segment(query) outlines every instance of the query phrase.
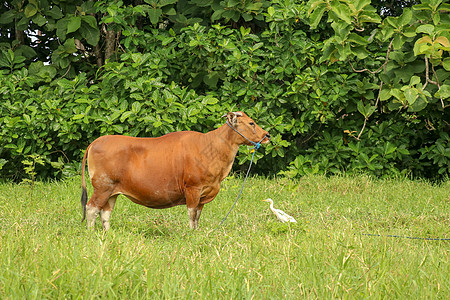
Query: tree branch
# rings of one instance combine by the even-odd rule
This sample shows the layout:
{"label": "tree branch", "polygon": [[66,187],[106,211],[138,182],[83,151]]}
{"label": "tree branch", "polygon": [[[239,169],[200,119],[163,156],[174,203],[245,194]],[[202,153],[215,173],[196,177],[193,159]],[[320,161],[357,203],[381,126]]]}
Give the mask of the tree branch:
{"label": "tree branch", "polygon": [[[429,83],[436,85],[438,85],[438,82],[436,82],[430,79],[429,76],[429,64],[428,59],[425,55],[425,63],[426,69],[425,67],[426,82],[423,88],[424,90],[426,86]],[[436,77],[437,79],[437,76]]]}
{"label": "tree branch", "polygon": [[356,70],[353,66],[349,59],[348,61],[351,67],[354,72],[364,72],[366,71],[372,74],[375,74],[380,72],[382,68],[385,71],[387,63],[388,63],[389,59],[389,55],[391,51],[393,42],[394,39],[392,39],[389,44],[385,59],[385,61],[376,71],[372,71],[368,69]]}
{"label": "tree branch", "polygon": [[[435,71],[433,63],[432,62],[431,67],[432,71],[434,76],[436,80],[436,84],[438,87],[440,91],[441,86],[439,82],[439,80]],[[440,98],[441,104],[443,109],[445,109],[446,106],[445,105],[442,97],[440,94]]]}
{"label": "tree branch", "polygon": [[[426,81],[422,89],[425,90],[426,87],[428,83],[436,85],[440,91],[441,86],[439,82],[439,80],[433,64],[431,62],[431,67],[433,74],[434,77],[436,81],[433,81],[433,80],[429,78],[429,64],[428,59],[425,55],[425,63],[426,67],[425,69]],[[444,109],[447,107],[444,103],[442,96],[440,96],[440,100],[442,108]]]}
{"label": "tree branch", "polygon": [[[392,39],[389,44],[385,59],[385,62],[375,71],[371,71],[367,69],[359,70],[355,70],[353,66],[349,60],[349,62],[351,67],[353,71],[358,72],[362,72],[366,71],[372,74],[375,74],[381,71],[381,69],[386,70],[386,67],[389,60],[389,55],[391,51],[393,42],[394,39]],[[376,109],[380,100],[381,91],[384,83],[385,82],[381,81],[377,98],[375,103],[375,107]],[[358,135],[355,139],[360,140],[360,138],[366,126],[368,120],[369,119],[365,117],[364,123]]]}

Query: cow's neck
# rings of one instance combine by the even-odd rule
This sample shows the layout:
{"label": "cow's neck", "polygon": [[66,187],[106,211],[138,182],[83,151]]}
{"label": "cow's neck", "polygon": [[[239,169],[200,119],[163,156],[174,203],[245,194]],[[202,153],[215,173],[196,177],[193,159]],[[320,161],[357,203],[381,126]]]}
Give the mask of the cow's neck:
{"label": "cow's neck", "polygon": [[222,168],[221,172],[226,177],[231,169],[231,168],[240,145],[239,137],[228,125],[223,125],[217,129],[208,133],[205,135],[208,140],[207,142],[213,150],[213,154],[210,158],[222,162],[219,164]]}
{"label": "cow's neck", "polygon": [[216,147],[214,147],[217,151],[219,156],[222,156],[223,158],[232,159],[235,157],[240,145],[239,137],[228,125],[224,125],[213,131],[208,134],[211,141]]}

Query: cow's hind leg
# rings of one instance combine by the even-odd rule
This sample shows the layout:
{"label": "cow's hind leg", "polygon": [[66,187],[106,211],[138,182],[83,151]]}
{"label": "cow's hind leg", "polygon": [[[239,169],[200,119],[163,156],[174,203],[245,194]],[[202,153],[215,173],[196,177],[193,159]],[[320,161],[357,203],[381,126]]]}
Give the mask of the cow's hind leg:
{"label": "cow's hind leg", "polygon": [[110,197],[108,201],[102,208],[100,211],[100,214],[103,227],[106,232],[110,227],[110,223],[109,222],[111,215],[113,209],[118,195],[113,195],[115,196]]}
{"label": "cow's hind leg", "polygon": [[88,203],[86,206],[86,217],[87,227],[90,228],[94,228],[95,221],[99,212],[100,212],[100,209],[95,206],[91,205]]}
{"label": "cow's hind leg", "polygon": [[[90,228],[94,228],[96,218],[106,204],[109,203],[109,199],[111,198],[111,192],[107,191],[99,192],[100,191],[94,189],[94,193],[89,201],[86,206],[86,215],[87,227]],[[108,220],[109,222],[109,217]]]}

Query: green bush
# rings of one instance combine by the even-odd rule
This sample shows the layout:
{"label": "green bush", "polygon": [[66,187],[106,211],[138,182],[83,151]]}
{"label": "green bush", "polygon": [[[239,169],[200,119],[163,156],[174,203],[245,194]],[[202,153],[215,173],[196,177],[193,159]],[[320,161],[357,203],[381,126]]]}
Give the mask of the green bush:
{"label": "green bush", "polygon": [[[23,20],[32,20],[32,26],[39,26],[42,16],[49,22],[42,28],[48,36],[55,33],[60,42],[54,49],[49,62],[41,57],[49,57],[48,48],[24,46],[17,42],[0,44],[0,139],[0,177],[19,180],[26,175],[23,163],[30,155],[38,155],[46,163],[36,166],[37,177],[59,177],[77,173],[84,150],[96,137],[107,134],[123,134],[135,136],[159,136],[172,131],[184,130],[209,131],[222,124],[221,115],[230,110],[243,110],[272,134],[272,142],[257,152],[255,171],[266,174],[283,174],[294,177],[312,173],[330,174],[363,172],[379,176],[401,176],[445,178],[449,175],[450,152],[448,116],[450,35],[446,29],[450,23],[446,3],[426,1],[405,9],[397,16],[380,16],[368,1],[357,1],[355,7],[346,2],[333,1],[331,7],[314,0],[307,5],[302,1],[218,1],[181,3],[177,1],[160,2],[156,5],[112,3],[109,7],[80,1],[79,6],[70,6],[38,11],[29,9]],[[95,66],[95,43],[106,38],[94,28],[94,20],[86,16],[98,13],[98,27],[121,33],[115,53],[100,67]],[[236,163],[245,164],[251,156],[242,146]],[[8,11],[3,13],[3,24],[14,24]],[[24,12],[13,9],[16,16]]]}

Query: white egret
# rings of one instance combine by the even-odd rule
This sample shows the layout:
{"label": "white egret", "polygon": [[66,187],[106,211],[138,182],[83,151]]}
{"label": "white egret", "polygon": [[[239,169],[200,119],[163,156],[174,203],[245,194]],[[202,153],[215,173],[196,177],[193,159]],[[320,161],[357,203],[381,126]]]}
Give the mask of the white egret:
{"label": "white egret", "polygon": [[271,203],[270,204],[270,208],[272,211],[280,221],[284,223],[286,222],[290,222],[297,223],[297,221],[291,216],[279,209],[275,209],[273,206],[273,200],[270,198],[263,200],[262,201]]}

